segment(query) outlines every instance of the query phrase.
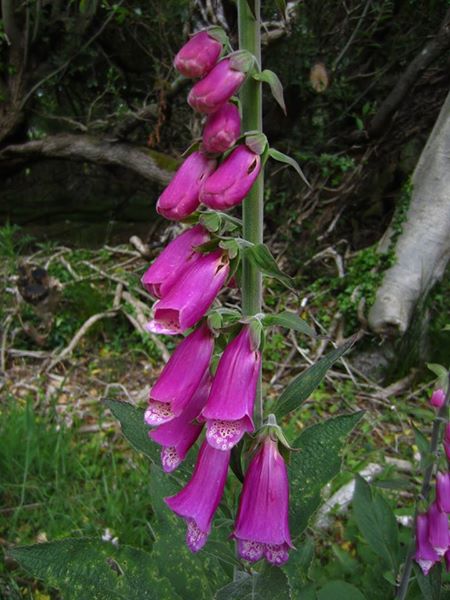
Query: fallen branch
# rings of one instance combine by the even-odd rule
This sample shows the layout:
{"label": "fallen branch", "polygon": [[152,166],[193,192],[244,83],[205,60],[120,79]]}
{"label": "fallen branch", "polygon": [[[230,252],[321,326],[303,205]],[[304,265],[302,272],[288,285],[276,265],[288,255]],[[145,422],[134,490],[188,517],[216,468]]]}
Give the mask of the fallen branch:
{"label": "fallen branch", "polygon": [[72,160],[77,161],[91,162],[97,164],[121,167],[130,171],[149,181],[165,185],[171,180],[172,173],[159,167],[157,163],[152,157],[150,152],[144,148],[125,143],[117,143],[91,136],[65,133],[60,135],[48,136],[40,140],[26,142],[21,144],[8,145],[0,151],[0,165],[13,159],[27,159],[35,157],[40,157]]}

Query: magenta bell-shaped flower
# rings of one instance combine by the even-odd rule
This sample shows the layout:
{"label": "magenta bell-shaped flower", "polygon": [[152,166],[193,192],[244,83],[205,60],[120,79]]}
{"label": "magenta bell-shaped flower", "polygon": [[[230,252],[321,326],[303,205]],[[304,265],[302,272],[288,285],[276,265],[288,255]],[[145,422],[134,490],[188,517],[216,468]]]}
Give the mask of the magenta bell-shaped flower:
{"label": "magenta bell-shaped flower", "polygon": [[254,426],[252,418],[258,378],[261,366],[261,356],[259,351],[252,349],[250,326],[245,325],[239,334],[226,348],[219,362],[207,403],[201,414],[207,421],[207,440],[210,445],[219,450],[229,450],[240,441],[246,431],[254,431]]}
{"label": "magenta bell-shaped flower", "polygon": [[290,535],[288,520],[289,496],[289,488],[287,471],[285,463],[277,447],[277,442],[267,437],[252,460],[246,474],[240,498],[238,511],[234,530],[232,536],[238,540],[238,552],[243,559],[253,562],[260,560],[263,556],[271,563],[275,565],[283,565],[288,559],[289,548],[293,548]]}
{"label": "magenta bell-shaped flower", "polygon": [[151,426],[157,426],[167,422],[181,415],[190,402],[193,396],[197,391],[207,371],[212,356],[214,345],[213,336],[207,325],[202,325],[180,343],[163,369],[159,377],[150,391],[149,398],[149,404],[145,412],[145,422]]}
{"label": "magenta bell-shaped flower", "polygon": [[261,167],[261,160],[260,156],[249,149],[246,145],[242,144],[235,149],[204,182],[201,188],[200,195],[200,202],[213,209],[218,210],[225,210],[239,204],[246,196],[259,174]]}
{"label": "magenta bell-shaped flower", "polygon": [[196,151],[187,157],[159,198],[156,207],[158,213],[170,220],[181,220],[187,217],[199,207],[199,194],[201,186],[208,176],[215,169],[215,161],[207,158],[202,152]]}
{"label": "magenta bell-shaped flower", "polygon": [[450,473],[437,473],[436,482],[436,501],[439,508],[441,512],[450,513]]}
{"label": "magenta bell-shaped flower", "polygon": [[195,324],[202,318],[213,302],[228,277],[229,271],[229,264],[228,255],[221,250],[217,250],[211,253],[200,255],[183,273],[165,296],[154,305],[154,320],[146,325],[150,332],[172,335],[184,332]]}
{"label": "magenta bell-shaped flower", "polygon": [[241,126],[241,120],[238,107],[231,103],[227,103],[221,107],[215,112],[208,117],[204,127],[202,139],[203,139],[203,146],[206,151],[210,153],[223,153],[234,145],[240,134]]}
{"label": "magenta bell-shaped flower", "polygon": [[181,234],[168,244],[145,273],[141,280],[144,288],[154,297],[160,298],[166,294],[188,266],[200,256],[195,251],[195,247],[199,246],[207,242],[210,238],[208,231],[199,224]]}
{"label": "magenta bell-shaped flower", "polygon": [[447,514],[440,510],[436,502],[435,502],[430,505],[427,512],[428,516],[428,535],[429,541],[433,548],[439,556],[443,556],[449,547],[449,535]]}
{"label": "magenta bell-shaped flower", "polygon": [[201,31],[193,36],[180,50],[175,57],[174,62],[175,68],[184,76],[188,78],[193,78],[202,77],[208,73],[216,63],[220,56],[222,49],[222,45],[218,40],[211,36],[205,31]]}
{"label": "magenta bell-shaped flower", "polygon": [[217,63],[213,69],[202,79],[193,86],[188,96],[188,102],[193,109],[199,112],[209,114],[215,112],[235,94],[245,79],[247,75],[240,70],[232,68],[232,62],[230,58],[226,58]]}
{"label": "magenta bell-shaped flower", "polygon": [[430,399],[430,403],[433,407],[440,408],[442,407],[445,401],[445,392],[443,389],[439,388],[439,389],[434,390]]}
{"label": "magenta bell-shaped flower", "polygon": [[426,577],[434,564],[441,559],[432,546],[429,540],[429,519],[427,514],[423,513],[418,515],[416,522],[416,552],[414,558],[421,568]]}
{"label": "magenta bell-shaped flower", "polygon": [[169,422],[162,424],[154,430],[149,432],[149,437],[157,443],[163,446],[161,453],[161,459],[164,472],[171,472],[177,468],[185,458],[187,453],[198,438],[203,427],[203,423],[199,423],[194,421],[199,415],[207,400],[211,385],[211,378],[208,372],[207,372],[202,382],[180,415]]}
{"label": "magenta bell-shaped flower", "polygon": [[226,481],[230,456],[230,452],[217,451],[204,441],[199,452],[192,478],[186,486],[176,495],[165,499],[165,501],[171,510],[186,520],[187,524],[187,534],[186,541],[189,548],[192,552],[197,552],[205,545],[211,529],[211,524],[214,514],[221,499]]}

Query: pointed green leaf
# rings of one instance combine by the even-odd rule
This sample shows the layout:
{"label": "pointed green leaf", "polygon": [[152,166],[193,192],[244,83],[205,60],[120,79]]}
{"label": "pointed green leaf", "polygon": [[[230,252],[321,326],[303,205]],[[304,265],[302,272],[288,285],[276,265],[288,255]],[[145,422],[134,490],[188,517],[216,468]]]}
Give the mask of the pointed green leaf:
{"label": "pointed green leaf", "polygon": [[144,420],[144,409],[139,408],[127,402],[109,399],[103,401],[112,413],[120,422],[123,434],[130,443],[137,451],[142,453],[153,462],[159,464],[160,447],[151,440],[148,435],[149,427]]}
{"label": "pointed green leaf", "polygon": [[10,549],[7,553],[35,578],[43,580],[47,585],[59,589],[64,600],[78,600],[85,598],[100,600],[159,600],[164,597],[179,600],[184,597],[177,594],[167,579],[161,577],[151,556],[142,550],[126,546],[117,547],[108,542],[104,542],[97,539],[83,538],[69,539]]}
{"label": "pointed green leaf", "polygon": [[287,5],[285,0],[276,0],[276,4],[279,11],[284,21],[286,20],[286,17]]}
{"label": "pointed green leaf", "polygon": [[345,444],[346,437],[353,429],[365,413],[361,411],[356,413],[340,416],[310,427],[301,433],[292,446],[300,451],[291,453],[291,461],[288,468],[290,485],[290,489],[294,491],[291,498],[290,514],[291,532],[296,538],[306,528],[308,521],[321,503],[321,489],[340,472],[341,464],[341,453]]}
{"label": "pointed green leaf", "polygon": [[391,508],[387,502],[380,493],[372,492],[371,486],[361,477],[357,474],[355,489],[353,497],[353,511],[358,528],[375,553],[386,561],[390,566],[394,573],[397,573],[399,558],[399,552],[398,529],[395,517]]}
{"label": "pointed green leaf", "polygon": [[246,146],[256,154],[260,155],[263,154],[268,144],[267,138],[264,133],[259,132],[254,133],[250,133],[245,135],[245,142]]}
{"label": "pointed green leaf", "polygon": [[294,330],[312,337],[316,337],[316,334],[313,328],[308,325],[305,320],[304,320],[295,313],[290,311],[283,311],[282,313],[276,314],[265,315],[262,321],[265,326],[273,326],[275,325],[285,327]]}
{"label": "pointed green leaf", "polygon": [[422,597],[427,600],[441,600],[442,584],[441,582],[442,578],[442,564],[435,565],[427,576],[424,575],[420,567],[414,562],[414,570],[418,584],[422,593]]}
{"label": "pointed green leaf", "polygon": [[275,278],[285,285],[289,289],[295,292],[291,278],[280,270],[275,260],[267,246],[264,244],[257,244],[245,247],[242,251],[243,256],[249,259],[260,271],[264,275]]}
{"label": "pointed green leaf", "polygon": [[259,73],[255,73],[253,76],[254,79],[260,81],[267,83],[270,87],[273,96],[276,101],[282,109],[286,116],[286,107],[284,99],[283,91],[283,87],[281,82],[277,75],[272,71],[266,69]]}
{"label": "pointed green leaf", "polygon": [[214,597],[214,600],[291,600],[291,595],[288,581],[286,575],[276,566],[271,568],[267,568],[261,573],[250,575],[242,573],[239,579],[229,584],[218,591]]}
{"label": "pointed green leaf", "polygon": [[296,160],[273,148],[269,148],[269,156],[275,160],[281,162],[290,166],[295,169],[301,178],[310,189],[311,187],[310,183],[307,180],[300,167]]}
{"label": "pointed green leaf", "polygon": [[247,0],[247,4],[253,17],[256,19],[255,1],[256,0]]}
{"label": "pointed green leaf", "polygon": [[344,344],[330,352],[291,381],[282,393],[278,400],[274,411],[278,419],[282,417],[291,411],[299,407],[301,403],[307,399],[320,383],[325,376],[329,368],[350,349],[357,337],[353,336]]}
{"label": "pointed green leaf", "polygon": [[337,580],[328,582],[317,594],[319,600],[365,600],[365,596],[353,585],[342,581]]}

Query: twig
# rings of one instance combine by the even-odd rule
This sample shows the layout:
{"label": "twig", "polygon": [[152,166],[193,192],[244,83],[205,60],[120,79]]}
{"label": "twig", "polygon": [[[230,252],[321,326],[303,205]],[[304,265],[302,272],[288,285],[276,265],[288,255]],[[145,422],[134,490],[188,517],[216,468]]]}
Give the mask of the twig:
{"label": "twig", "polygon": [[77,332],[72,339],[66,348],[62,350],[60,354],[55,358],[51,362],[46,371],[50,371],[54,366],[60,362],[66,357],[71,354],[74,349],[81,339],[94,324],[98,321],[105,318],[111,318],[116,316],[118,311],[116,309],[112,309],[104,312],[93,315],[87,320]]}
{"label": "twig", "polygon": [[4,322],[2,340],[1,346],[0,365],[0,369],[1,373],[6,374],[6,350],[8,333],[14,317],[14,312],[13,314],[9,314],[6,318]]}

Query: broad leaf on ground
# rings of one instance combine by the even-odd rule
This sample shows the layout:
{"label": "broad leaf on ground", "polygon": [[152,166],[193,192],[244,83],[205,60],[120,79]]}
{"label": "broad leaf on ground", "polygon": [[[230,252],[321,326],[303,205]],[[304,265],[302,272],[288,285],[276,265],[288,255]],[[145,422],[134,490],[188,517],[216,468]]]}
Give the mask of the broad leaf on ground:
{"label": "broad leaf on ground", "polygon": [[275,567],[267,567],[260,573],[249,575],[243,573],[239,579],[227,585],[218,591],[214,597],[214,600],[291,600],[290,588],[287,578],[279,568]]}
{"label": "broad leaf on ground", "polygon": [[341,453],[344,446],[346,437],[353,429],[365,413],[361,411],[353,414],[342,415],[311,427],[302,432],[292,446],[300,451],[292,453],[289,468],[290,489],[292,489],[290,517],[292,536],[297,537],[305,529],[310,518],[320,505],[322,488],[339,473],[341,466]]}

